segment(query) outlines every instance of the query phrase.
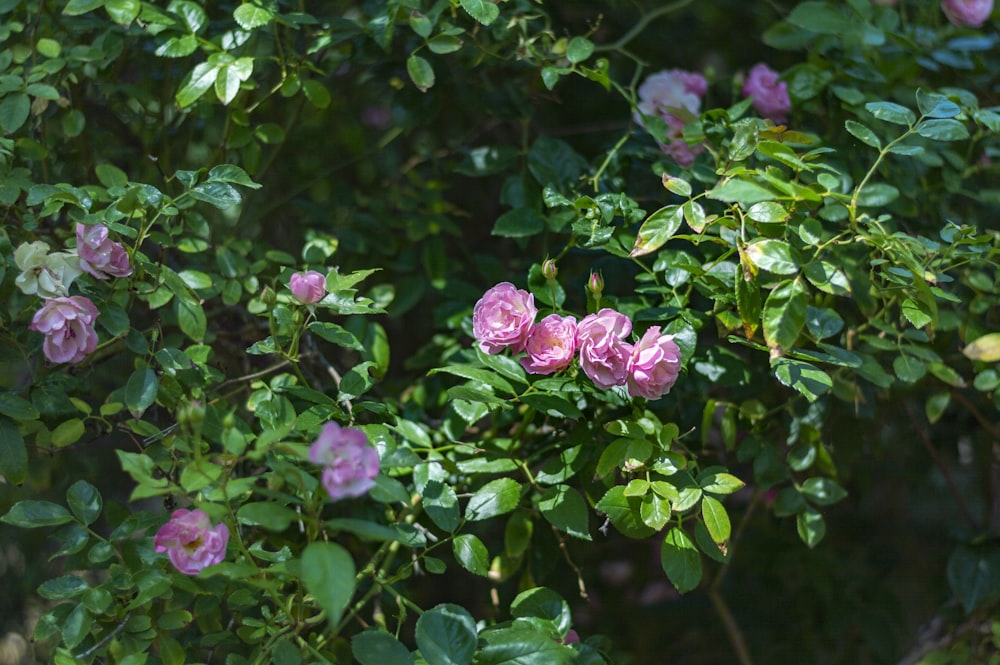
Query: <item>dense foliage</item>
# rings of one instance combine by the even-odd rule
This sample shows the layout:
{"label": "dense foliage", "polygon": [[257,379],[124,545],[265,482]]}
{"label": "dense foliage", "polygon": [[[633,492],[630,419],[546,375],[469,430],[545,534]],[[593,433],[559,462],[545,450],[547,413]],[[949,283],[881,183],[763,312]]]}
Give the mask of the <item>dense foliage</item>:
{"label": "dense foliage", "polygon": [[0,663],[429,663],[1000,663],[1000,480],[998,276],[998,37],[990,1],[629,3],[439,0],[208,3],[85,0],[51,3],[0,0],[0,293],[0,634]]}

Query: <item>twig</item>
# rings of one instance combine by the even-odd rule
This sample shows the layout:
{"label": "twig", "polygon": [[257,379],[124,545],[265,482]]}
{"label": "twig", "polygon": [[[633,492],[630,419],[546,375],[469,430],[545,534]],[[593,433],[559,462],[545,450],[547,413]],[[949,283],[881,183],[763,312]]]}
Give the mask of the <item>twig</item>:
{"label": "twig", "polygon": [[736,622],[724,600],[716,587],[709,588],[708,594],[714,608],[722,621],[728,636],[736,653],[740,665],[754,665],[751,658],[740,628]]}
{"label": "twig", "polygon": [[660,17],[683,8],[693,2],[693,0],[678,0],[677,2],[662,6],[642,16],[633,26],[630,30],[617,40],[609,44],[596,46],[595,51],[616,51],[621,49],[638,36],[653,21]]}
{"label": "twig", "polygon": [[577,577],[578,589],[580,597],[585,600],[589,600],[589,596],[583,579],[582,570],[575,563],[570,556],[563,536],[553,525],[552,530],[559,543],[560,548],[566,561],[572,569]]}

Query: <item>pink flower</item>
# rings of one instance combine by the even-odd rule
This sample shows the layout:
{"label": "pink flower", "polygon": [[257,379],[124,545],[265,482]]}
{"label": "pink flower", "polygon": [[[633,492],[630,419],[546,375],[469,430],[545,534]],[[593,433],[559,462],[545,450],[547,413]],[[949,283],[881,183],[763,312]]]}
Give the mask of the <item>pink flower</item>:
{"label": "pink flower", "polygon": [[312,304],[320,301],[326,294],[326,277],[317,271],[307,271],[309,272],[296,273],[291,276],[289,284],[290,289],[294,297],[305,304]]}
{"label": "pink flower", "polygon": [[681,366],[680,360],[681,356],[680,351],[673,339],[673,335],[661,335],[659,326],[650,327],[633,349],[628,364],[628,373],[627,382],[629,394],[634,397],[639,396],[652,400],[667,394],[677,379]]}
{"label": "pink flower", "polygon": [[567,645],[576,643],[580,643],[580,639],[578,633],[574,629],[570,629],[567,633],[565,637],[561,640],[562,644]]}
{"label": "pink flower", "polygon": [[72,296],[47,299],[42,308],[35,313],[29,328],[46,336],[43,345],[43,352],[47,359],[56,363],[78,363],[95,350],[99,338],[92,325],[99,313],[93,302],[83,296]]}
{"label": "pink flower", "polygon": [[213,527],[207,514],[200,510],[177,509],[172,515],[171,519],[158,530],[154,538],[154,547],[156,552],[166,552],[174,566],[181,572],[188,575],[195,575],[205,567],[221,562],[225,557],[229,534],[227,526],[221,523]]}
{"label": "pink flower", "polygon": [[376,449],[368,445],[367,437],[361,430],[350,428],[344,429],[334,422],[329,422],[324,427],[319,436],[309,449],[310,460],[325,467],[322,474],[322,482],[332,500],[365,495],[374,485],[374,479],[379,473],[380,463]]}
{"label": "pink flower", "polygon": [[632,353],[632,346],[623,340],[631,331],[632,325],[627,316],[605,307],[595,314],[588,315],[577,325],[577,338],[580,357],[580,365],[585,374],[600,388],[605,389],[625,384],[628,374],[628,363]]}
{"label": "pink flower", "polygon": [[576,349],[576,321],[571,317],[561,317],[557,314],[552,314],[544,318],[530,329],[525,345],[527,356],[520,359],[520,363],[530,374],[549,374],[565,368],[572,362]]}
{"label": "pink flower", "polygon": [[661,71],[649,76],[638,89],[639,102],[636,117],[638,123],[645,126],[645,117],[658,117],[665,121],[668,127],[668,138],[673,139],[666,144],[660,144],[662,149],[673,157],[679,165],[686,167],[692,164],[697,154],[703,151],[703,146],[690,146],[681,139],[686,121],[676,114],[698,116],[702,99],[707,90],[707,81],[702,75],[677,69]]}
{"label": "pink flower", "polygon": [[786,83],[778,81],[778,74],[763,63],[757,63],[749,72],[742,89],[743,97],[753,97],[752,105],[764,117],[778,123],[784,122],[791,106]]}
{"label": "pink flower", "polygon": [[941,0],[941,9],[952,24],[961,27],[981,27],[990,17],[993,7],[993,0]]}
{"label": "pink flower", "polygon": [[510,282],[502,282],[488,290],[475,305],[473,315],[473,331],[481,350],[488,354],[496,354],[509,347],[516,353],[522,351],[529,331],[537,314],[533,295],[523,290],[519,290]]}
{"label": "pink flower", "polygon": [[78,222],[76,228],[77,252],[80,258],[80,267],[86,272],[99,279],[106,279],[111,276],[118,277],[123,277],[133,274],[128,254],[123,245],[108,238],[108,229],[102,224],[88,226]]}

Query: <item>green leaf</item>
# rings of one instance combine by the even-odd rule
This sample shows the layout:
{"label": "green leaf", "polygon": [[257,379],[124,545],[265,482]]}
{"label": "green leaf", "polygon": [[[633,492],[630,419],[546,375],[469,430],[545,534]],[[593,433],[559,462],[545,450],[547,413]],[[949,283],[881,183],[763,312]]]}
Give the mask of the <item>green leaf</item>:
{"label": "green leaf", "polygon": [[228,183],[216,180],[209,180],[193,187],[189,192],[192,197],[198,200],[206,202],[221,210],[225,210],[242,202],[242,197],[237,189]]}
{"label": "green leaf", "polygon": [[790,246],[784,241],[772,239],[764,239],[750,243],[744,250],[748,258],[758,267],[773,273],[783,275],[791,275],[798,272],[798,265],[792,255]]}
{"label": "green leaf", "polygon": [[577,406],[565,398],[555,395],[547,393],[529,393],[519,397],[519,401],[528,405],[540,412],[557,418],[582,419],[583,415]]}
{"label": "green leaf", "polygon": [[314,321],[307,326],[310,332],[325,340],[344,348],[363,352],[364,348],[360,341],[350,332],[341,326],[333,323],[318,321]]}
{"label": "green leaf", "polygon": [[472,521],[484,520],[510,512],[516,508],[520,500],[521,486],[511,478],[498,478],[489,482],[472,495],[466,507],[465,515],[467,520]]}
{"label": "green leaf", "polygon": [[[658,531],[664,528],[669,520],[671,515],[671,498],[665,498],[654,491],[641,497],[641,502],[639,511],[642,522],[654,530]],[[669,484],[658,481],[663,485],[671,487]]]}
{"label": "green leaf", "polygon": [[767,201],[775,199],[777,195],[759,184],[739,178],[734,178],[727,181],[722,185],[707,191],[705,195],[711,199],[727,202],[737,202],[747,206],[762,201]]}
{"label": "green leaf", "polygon": [[713,472],[700,475],[698,479],[700,487],[705,491],[717,494],[728,495],[736,492],[744,487],[745,483],[737,477],[727,472]]}
{"label": "green leaf", "polygon": [[800,492],[817,504],[824,506],[833,504],[840,501],[847,496],[847,492],[834,481],[832,479],[821,477],[813,477],[806,480],[800,488]]}
{"label": "green leaf", "polygon": [[31,404],[31,402],[16,395],[10,392],[0,392],[0,415],[7,416],[16,421],[24,421],[39,419],[39,413],[36,407]]}
{"label": "green leaf", "polygon": [[724,507],[721,502],[714,498],[706,495],[702,497],[701,512],[703,521],[712,539],[716,543],[721,544],[728,541],[731,533],[731,525],[729,517]]}
{"label": "green leaf", "polygon": [[783,384],[794,389],[804,396],[811,402],[832,388],[833,383],[830,377],[826,372],[807,362],[785,358],[777,358],[770,363],[777,379]]}
{"label": "green leaf", "polygon": [[492,230],[492,235],[512,238],[529,237],[542,232],[545,228],[545,219],[539,211],[529,207],[519,207],[504,213],[498,217]]}
{"label": "green leaf", "polygon": [[58,525],[70,522],[74,519],[69,511],[61,505],[45,501],[31,500],[24,500],[16,503],[0,520],[11,525],[24,528],[33,528]]}
{"label": "green leaf", "polygon": [[85,432],[85,426],[83,422],[80,418],[71,418],[61,423],[52,431],[51,438],[51,442],[54,446],[62,448],[74,444],[82,437]]}
{"label": "green leaf", "polygon": [[627,537],[641,539],[652,535],[656,530],[648,526],[642,518],[641,509],[642,501],[641,497],[627,497],[624,492],[624,487],[617,485],[608,490],[604,496],[596,505],[597,510],[605,514],[618,531]]}
{"label": "green leaf", "polygon": [[643,223],[638,231],[634,246],[628,257],[636,257],[648,254],[655,251],[661,247],[676,233],[684,219],[683,208],[678,205],[668,205],[651,214]]}
{"label": "green leaf", "polygon": [[454,532],[460,524],[460,513],[458,497],[452,487],[435,480],[431,480],[424,486],[422,494],[422,502],[426,513],[437,526],[447,532]]}
{"label": "green leaf", "polygon": [[908,383],[915,383],[924,377],[927,371],[926,364],[921,360],[912,356],[902,354],[895,357],[893,361],[893,369],[897,377],[901,380]]}
{"label": "green leaf", "polygon": [[48,580],[39,586],[38,592],[41,597],[51,600],[62,600],[71,599],[81,595],[90,588],[86,581],[82,578],[75,575],[64,575],[62,576]]}
{"label": "green leaf", "polygon": [[126,383],[125,392],[125,404],[135,418],[140,418],[147,408],[152,405],[156,398],[159,385],[155,371],[148,367],[134,370]]}
{"label": "green leaf", "polygon": [[237,522],[252,526],[260,526],[270,531],[283,532],[294,522],[300,519],[299,514],[291,508],[283,504],[271,501],[260,501],[243,504],[237,512]]}
{"label": "green leaf", "polygon": [[702,577],[702,566],[701,557],[694,543],[681,528],[675,526],[668,531],[661,546],[661,565],[669,580],[680,593],[685,593],[698,587]]}
{"label": "green leaf", "polygon": [[486,577],[489,572],[489,554],[486,547],[479,538],[471,534],[462,534],[454,538],[452,544],[453,554],[462,567],[476,575]]}
{"label": "green leaf", "polygon": [[354,658],[362,665],[413,665],[413,657],[407,648],[394,636],[383,630],[368,629],[352,637],[351,648]]}
{"label": "green leaf", "polygon": [[589,511],[583,497],[575,490],[564,484],[560,484],[546,489],[539,498],[538,505],[543,516],[556,528],[570,535],[586,540],[591,540],[589,529]]}
{"label": "green leaf", "polygon": [[105,4],[105,8],[112,20],[121,25],[128,25],[138,17],[141,5],[139,0],[106,0]]}
{"label": "green leaf", "polygon": [[267,25],[273,18],[273,14],[268,10],[260,6],[249,3],[245,3],[236,8],[233,13],[234,20],[245,30],[252,30]]}
{"label": "green leaf", "polygon": [[883,101],[866,103],[865,109],[871,113],[875,118],[895,124],[906,126],[912,126],[916,121],[916,116],[910,109],[895,103]]}
{"label": "green leaf", "polygon": [[477,647],[477,634],[475,621],[468,611],[459,606],[451,604],[441,604],[421,614],[417,621],[415,633],[416,645],[428,665],[471,665]]}
{"label": "green leaf", "polygon": [[72,610],[66,618],[62,626],[62,634],[63,640],[67,647],[73,649],[77,646],[90,634],[90,630],[94,622],[94,618],[87,610],[83,604],[79,604]]}
{"label": "green leaf", "polygon": [[482,382],[488,385],[497,391],[515,396],[516,392],[512,386],[505,378],[494,372],[487,369],[474,367],[463,365],[452,365],[444,367],[431,369],[428,373],[432,375],[436,373],[443,372],[471,380]]}
{"label": "green leaf", "polygon": [[753,204],[747,211],[747,216],[753,220],[762,223],[784,223],[789,219],[790,215],[784,206],[774,201],[764,201]]}
{"label": "green leaf", "polygon": [[753,337],[760,324],[761,312],[761,300],[760,291],[756,279],[746,265],[741,256],[741,268],[734,271],[735,285],[735,292],[738,312],[748,339]]}
{"label": "green leaf", "polygon": [[925,92],[921,89],[917,89],[915,95],[918,107],[921,114],[930,118],[942,119],[953,118],[961,113],[960,107],[942,94]]}
{"label": "green leaf", "polygon": [[933,321],[933,317],[928,310],[927,306],[922,302],[906,298],[901,306],[901,310],[905,318],[916,328],[922,328]]}
{"label": "green leaf", "polygon": [[844,34],[852,32],[853,27],[840,7],[827,2],[815,1],[810,1],[799,3],[786,18],[787,22],[795,26],[814,32],[822,34]]}
{"label": "green leaf", "polygon": [[218,74],[218,66],[204,62],[196,65],[185,81],[185,83],[177,93],[175,99],[179,107],[184,108],[190,106],[212,87]]}
{"label": "green leaf", "polygon": [[494,628],[483,632],[481,636],[483,646],[476,656],[475,665],[567,665],[582,662],[577,651],[553,639],[548,631],[522,620],[509,627]]}
{"label": "green leaf", "polygon": [[806,506],[805,509],[798,513],[796,517],[797,529],[800,538],[808,547],[813,548],[825,537],[826,528],[823,516],[811,506]]}
{"label": "green leaf", "polygon": [[342,547],[334,543],[324,542],[311,542],[303,551],[301,563],[301,577],[306,587],[315,598],[320,607],[327,612],[327,618],[331,627],[337,626],[345,609],[349,604],[355,588],[356,569],[350,554]]}
{"label": "green leaf", "polygon": [[303,93],[311,104],[318,109],[325,109],[330,105],[331,99],[329,91],[323,84],[315,80],[309,79],[302,82],[302,89]]}
{"label": "green leaf", "polygon": [[200,343],[204,339],[207,328],[207,321],[204,311],[199,303],[195,301],[189,301],[185,299],[178,298],[174,300],[178,320],[178,324],[182,332],[186,335],[193,341]]}
{"label": "green leaf", "polygon": [[992,602],[1000,595],[1000,547],[994,542],[977,545],[960,545],[952,552],[947,565],[947,578],[952,590],[961,602],[966,613],[970,614],[975,610]]}
{"label": "green leaf", "polygon": [[812,261],[805,266],[804,274],[807,280],[819,290],[833,295],[844,296],[850,295],[851,291],[850,283],[845,273],[834,265],[824,261]]}
{"label": "green leaf", "polygon": [[490,25],[499,17],[499,7],[488,0],[461,0],[461,4],[464,10],[477,21],[484,25]]}
{"label": "green leaf", "polygon": [[168,39],[155,50],[154,54],[161,57],[174,58],[178,58],[185,57],[193,53],[197,50],[198,43],[197,38],[194,34],[187,34],[180,36],[175,36]]}
{"label": "green leaf", "polygon": [[0,475],[8,482],[19,486],[24,481],[27,469],[28,461],[27,451],[23,437],[17,425],[5,417],[0,417]]}
{"label": "green leaf", "polygon": [[67,504],[72,512],[81,523],[88,526],[98,519],[102,510],[102,497],[97,488],[82,479],[71,485],[67,492]]}
{"label": "green leaf", "polygon": [[64,8],[62,13],[67,16],[78,16],[104,6],[106,0],[70,0]]}
{"label": "green leaf", "polygon": [[520,592],[510,604],[511,616],[515,618],[538,618],[550,621],[563,634],[570,629],[572,624],[572,619],[568,603],[556,592],[546,587],[536,587]]}
{"label": "green leaf", "polygon": [[881,149],[881,142],[873,130],[862,124],[853,120],[846,120],[845,127],[848,132],[864,143],[876,149]]}
{"label": "green leaf", "polygon": [[13,133],[19,129],[25,122],[29,116],[31,103],[27,94],[23,93],[13,93],[6,96],[0,103],[0,130],[6,133]]}
{"label": "green leaf", "polygon": [[967,139],[970,135],[964,124],[954,119],[932,119],[921,121],[916,128],[916,132],[920,135],[926,138],[938,141],[954,141]]}
{"label": "green leaf", "polygon": [[793,347],[796,340],[805,325],[807,309],[809,303],[808,292],[799,279],[783,282],[769,294],[762,311],[762,323],[764,336],[769,348],[789,349]]}
{"label": "green leaf", "polygon": [[408,58],[406,63],[407,71],[412,81],[422,93],[432,88],[435,82],[435,74],[432,65],[425,59],[412,53]]}
{"label": "green leaf", "polygon": [[593,43],[586,38],[577,36],[572,38],[569,42],[566,49],[566,57],[571,63],[576,64],[587,60],[593,53],[595,48]]}

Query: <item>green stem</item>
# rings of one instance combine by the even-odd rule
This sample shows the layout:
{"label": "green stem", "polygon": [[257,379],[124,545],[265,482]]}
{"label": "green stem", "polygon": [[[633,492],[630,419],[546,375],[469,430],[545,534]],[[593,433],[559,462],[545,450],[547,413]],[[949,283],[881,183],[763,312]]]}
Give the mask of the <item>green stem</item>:
{"label": "green stem", "polygon": [[616,41],[605,45],[598,45],[595,49],[596,52],[607,51],[617,51],[621,50],[630,42],[645,30],[651,22],[663,16],[683,8],[692,3],[694,0],[677,0],[676,2],[662,6],[645,14],[635,23],[631,29]]}

